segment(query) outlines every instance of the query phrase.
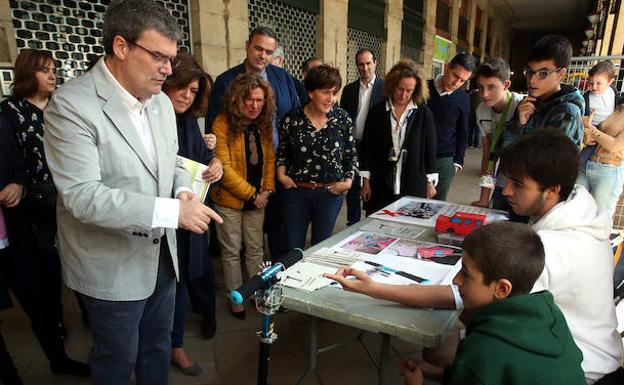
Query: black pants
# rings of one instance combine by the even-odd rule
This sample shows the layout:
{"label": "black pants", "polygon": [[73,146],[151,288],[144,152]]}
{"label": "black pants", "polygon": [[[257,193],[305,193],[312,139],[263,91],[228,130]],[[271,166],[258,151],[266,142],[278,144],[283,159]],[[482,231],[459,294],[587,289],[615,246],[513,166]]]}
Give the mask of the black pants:
{"label": "black pants", "polygon": [[6,274],[8,289],[12,292],[31,322],[32,331],[45,354],[51,364],[63,361],[67,359],[62,339],[59,332],[58,319],[57,295],[49,287],[49,282],[45,276],[53,273],[45,268],[51,264],[44,263],[37,265],[38,258],[26,257],[9,246],[2,264],[2,269]]}
{"label": "black pants", "polygon": [[606,375],[595,383],[595,385],[619,385],[624,384],[624,368],[620,367],[615,371]]}
{"label": "black pants", "polygon": [[276,191],[269,199],[268,205],[265,209],[265,215],[263,227],[264,231],[267,235],[268,241],[268,245],[271,255],[272,261],[279,261],[280,258],[288,253],[288,245],[287,234],[285,225],[284,200],[284,191],[276,179]]}
{"label": "black pants", "polygon": [[4,340],[0,334],[0,381],[5,382],[10,379],[15,379],[17,376],[17,370],[6,348]]}

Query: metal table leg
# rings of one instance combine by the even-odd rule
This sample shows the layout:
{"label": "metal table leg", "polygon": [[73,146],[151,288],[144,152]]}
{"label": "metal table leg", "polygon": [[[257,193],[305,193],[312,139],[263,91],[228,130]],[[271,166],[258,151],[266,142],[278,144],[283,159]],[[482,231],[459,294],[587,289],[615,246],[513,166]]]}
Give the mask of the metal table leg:
{"label": "metal table leg", "polygon": [[309,324],[310,328],[309,337],[309,357],[308,366],[306,370],[303,374],[298,380],[297,385],[303,385],[307,383],[314,373],[317,365],[317,353],[318,349],[317,344],[317,322],[318,324],[317,317],[309,316]]}
{"label": "metal table leg", "polygon": [[382,333],[382,339],[380,349],[379,374],[378,372],[379,377],[378,382],[379,385],[387,385],[389,382],[389,361],[390,339],[390,335]]}

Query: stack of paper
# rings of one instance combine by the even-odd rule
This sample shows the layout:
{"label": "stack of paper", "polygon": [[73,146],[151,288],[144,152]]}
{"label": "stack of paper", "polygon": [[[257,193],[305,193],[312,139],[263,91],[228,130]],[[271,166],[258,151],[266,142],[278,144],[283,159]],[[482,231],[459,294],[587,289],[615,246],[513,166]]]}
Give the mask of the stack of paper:
{"label": "stack of paper", "polygon": [[202,173],[208,168],[208,166],[190,159],[183,157],[179,156],[177,157],[183,160],[185,169],[189,172],[191,176],[191,180],[190,182],[192,191],[198,196],[201,202],[205,201],[210,186],[210,182],[205,181],[202,177]]}

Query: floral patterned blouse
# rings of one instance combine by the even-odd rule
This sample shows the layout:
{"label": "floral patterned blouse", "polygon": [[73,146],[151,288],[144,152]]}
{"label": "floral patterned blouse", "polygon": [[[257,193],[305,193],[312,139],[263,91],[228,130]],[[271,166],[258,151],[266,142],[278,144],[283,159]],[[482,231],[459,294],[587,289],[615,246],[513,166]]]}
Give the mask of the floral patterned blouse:
{"label": "floral patterned blouse", "polygon": [[15,131],[20,148],[24,155],[26,172],[31,183],[36,184],[52,183],[52,178],[45,159],[43,144],[44,125],[43,124],[43,111],[25,99],[10,98],[0,103],[0,111],[8,120],[11,126]]}
{"label": "floral patterned blouse", "polygon": [[353,178],[358,171],[358,163],[352,121],[348,114],[341,108],[335,107],[327,114],[328,120],[324,127],[317,131],[303,111],[303,106],[293,110],[284,116],[279,127],[279,142],[276,166],[286,166],[286,174],[295,181],[328,183],[342,180],[346,178]]}

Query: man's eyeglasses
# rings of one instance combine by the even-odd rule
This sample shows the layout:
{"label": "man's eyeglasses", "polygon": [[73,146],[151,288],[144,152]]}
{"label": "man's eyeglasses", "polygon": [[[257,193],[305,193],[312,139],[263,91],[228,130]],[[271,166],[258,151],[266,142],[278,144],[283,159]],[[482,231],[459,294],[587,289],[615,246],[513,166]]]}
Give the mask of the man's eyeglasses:
{"label": "man's eyeglasses", "polygon": [[536,76],[538,80],[543,80],[547,78],[551,73],[559,72],[562,68],[562,67],[552,70],[546,69],[542,69],[535,71],[529,68],[530,67],[525,67],[523,70],[523,75],[528,79],[529,79],[534,75]]}
{"label": "man's eyeglasses", "polygon": [[173,64],[176,58],[175,56],[171,57],[158,52],[153,51],[146,48],[140,44],[135,42],[131,43],[131,44],[136,46],[140,48],[149,54],[156,63],[163,66],[169,63],[173,66]]}

